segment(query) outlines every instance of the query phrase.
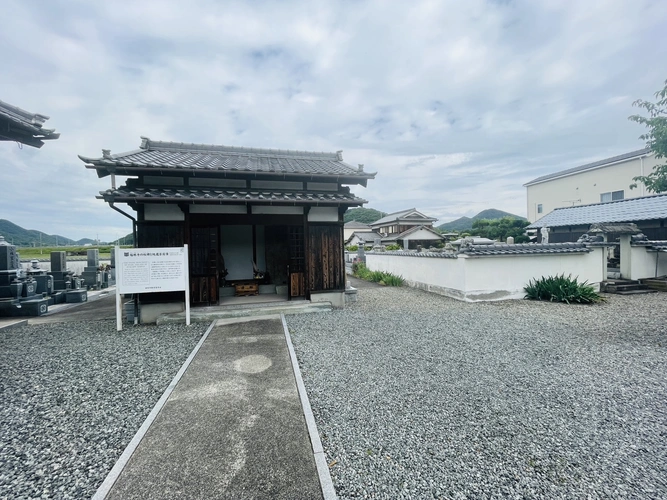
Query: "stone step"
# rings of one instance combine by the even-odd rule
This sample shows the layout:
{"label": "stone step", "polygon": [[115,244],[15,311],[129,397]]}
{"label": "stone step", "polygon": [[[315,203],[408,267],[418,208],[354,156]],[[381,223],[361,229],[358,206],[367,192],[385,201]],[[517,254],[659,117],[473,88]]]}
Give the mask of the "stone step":
{"label": "stone step", "polygon": [[653,290],[662,291],[667,291],[667,280],[663,279],[645,279],[641,282]]}
{"label": "stone step", "polygon": [[640,284],[628,284],[606,285],[605,291],[609,293],[616,293],[625,291],[645,290],[649,288],[645,285]]}
{"label": "stone step", "polygon": [[657,293],[657,290],[654,290],[646,288],[648,289],[629,290],[625,290],[614,292],[609,292],[607,293],[612,293],[620,295],[627,295],[642,294]]}
{"label": "stone step", "polygon": [[[253,306],[223,306],[191,309],[190,314],[191,318],[191,322],[209,322],[218,319],[234,318],[281,314],[303,314],[321,312],[327,312],[332,310],[332,305],[328,302],[317,302],[315,303],[303,301],[297,302],[289,302],[258,304]],[[156,322],[158,325],[170,323],[185,323],[185,312],[173,313],[163,314],[159,316]]]}

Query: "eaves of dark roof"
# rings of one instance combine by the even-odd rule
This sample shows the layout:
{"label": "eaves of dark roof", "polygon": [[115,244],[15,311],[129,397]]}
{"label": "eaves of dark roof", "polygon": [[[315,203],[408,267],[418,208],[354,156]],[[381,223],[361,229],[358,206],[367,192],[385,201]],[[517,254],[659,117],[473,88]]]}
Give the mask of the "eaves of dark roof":
{"label": "eaves of dark roof", "polygon": [[210,177],[234,177],[241,178],[250,176],[277,179],[304,178],[315,181],[329,181],[333,180],[343,183],[366,185],[366,180],[374,178],[376,174],[365,172],[362,167],[356,168],[342,161],[342,152],[328,153],[221,146],[154,141],[142,137],[142,143],[139,150],[118,154],[112,154],[107,150],[103,150],[103,156],[99,158],[79,156],[81,160],[87,163],[86,167],[96,169],[100,177],[112,174],[129,175],[154,174],[158,172],[162,175],[206,175]]}
{"label": "eaves of dark roof", "polygon": [[535,229],[545,227],[555,227],[588,225],[596,223],[625,223],[648,220],[667,219],[667,194],[659,194],[650,196],[626,199],[603,203],[557,208],[543,217],[529,225],[526,229]]}
{"label": "eaves of dark roof", "polygon": [[513,255],[560,254],[581,253],[586,253],[591,251],[582,243],[548,243],[546,244],[504,244],[482,245],[474,245],[463,248],[457,253],[470,256]]}
{"label": "eaves of dark roof", "polygon": [[[373,227],[377,227],[384,224],[391,222],[399,221],[418,222],[434,222],[438,220],[437,218],[432,218],[425,215],[420,212],[414,208],[409,209],[389,214],[374,222],[370,224]],[[424,216],[420,217],[411,218],[405,217],[412,212],[416,212]]]}
{"label": "eaves of dark roof", "polygon": [[17,107],[4,102],[0,100],[0,140],[5,141],[16,141],[33,147],[40,148],[44,145],[44,140],[51,140],[58,139],[60,134],[55,132],[54,129],[46,129],[42,126],[49,117],[44,115],[29,112]]}
{"label": "eaves of dark roof", "polygon": [[114,203],[119,202],[128,203],[170,203],[223,204],[242,204],[294,206],[358,206],[363,204],[367,201],[357,197],[350,193],[308,191],[240,190],[224,188],[204,188],[200,189],[188,188],[150,188],[130,186],[123,186],[118,188],[101,191],[97,198]]}
{"label": "eaves of dark roof", "polygon": [[651,152],[650,148],[645,148],[609,158],[586,164],[536,178],[522,185],[526,187],[550,180],[571,175],[622,161],[650,154]]}

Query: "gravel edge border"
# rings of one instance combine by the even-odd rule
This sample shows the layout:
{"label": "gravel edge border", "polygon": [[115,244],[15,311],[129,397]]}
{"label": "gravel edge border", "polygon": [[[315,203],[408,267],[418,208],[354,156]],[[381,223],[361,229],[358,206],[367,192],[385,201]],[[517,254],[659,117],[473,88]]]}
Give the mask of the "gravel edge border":
{"label": "gravel edge border", "polygon": [[166,403],[169,397],[203,344],[216,323],[214,320],[204,334],[162,395],[137,432],[125,449],[92,498],[92,500],[104,500],[109,493],[131,457],[139,445],[151,425]]}
{"label": "gravel edge border", "polygon": [[311,406],[302,377],[287,325],[285,316],[282,312],[280,315],[294,375],[312,447],[324,500],[336,500],[337,496],[329,470],[313,414]]}

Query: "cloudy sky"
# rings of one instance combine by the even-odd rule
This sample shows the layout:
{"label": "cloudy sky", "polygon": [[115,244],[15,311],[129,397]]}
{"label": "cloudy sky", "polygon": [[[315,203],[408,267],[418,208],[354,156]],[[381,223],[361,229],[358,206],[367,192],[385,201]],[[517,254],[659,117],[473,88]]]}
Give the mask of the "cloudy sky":
{"label": "cloudy sky", "polygon": [[640,126],[628,120],[635,98],[651,99],[667,77],[667,3],[663,0],[556,0],[310,1],[146,0],[91,2],[87,0],[4,0],[0,36],[0,100],[51,117],[45,126],[61,132],[61,138],[38,149],[0,142],[0,216],[24,227],[73,238],[115,239],[131,231],[131,222],[94,197],[111,182],[86,169],[76,155],[100,156],[102,148],[118,153],[139,148],[141,134],[155,140],[321,151],[343,150],[344,161],[378,173],[368,187],[354,190],[370,202],[367,206],[388,212],[414,207],[443,222],[491,208],[526,215],[525,182],[542,175],[643,147]]}

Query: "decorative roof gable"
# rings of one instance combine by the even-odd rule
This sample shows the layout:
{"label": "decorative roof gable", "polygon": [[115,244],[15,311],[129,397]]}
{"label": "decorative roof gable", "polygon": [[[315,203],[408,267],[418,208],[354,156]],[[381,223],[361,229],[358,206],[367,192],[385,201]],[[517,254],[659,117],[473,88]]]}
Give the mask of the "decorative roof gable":
{"label": "decorative roof gable", "polygon": [[413,208],[389,214],[386,216],[370,224],[374,228],[391,223],[402,222],[411,222],[418,224],[432,223],[438,220],[436,218],[432,218],[425,215]]}
{"label": "decorative roof gable", "polygon": [[43,115],[29,112],[17,107],[4,102],[0,100],[0,141],[14,141],[34,147],[39,148],[43,146],[45,140],[51,140],[58,139],[60,134],[51,129],[43,129],[43,125],[50,117]]}

